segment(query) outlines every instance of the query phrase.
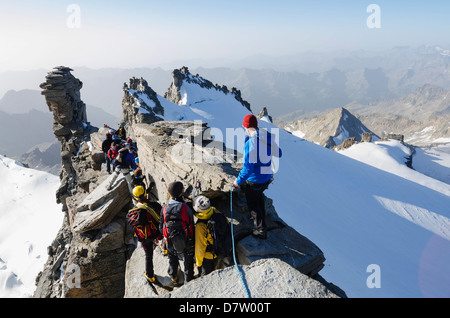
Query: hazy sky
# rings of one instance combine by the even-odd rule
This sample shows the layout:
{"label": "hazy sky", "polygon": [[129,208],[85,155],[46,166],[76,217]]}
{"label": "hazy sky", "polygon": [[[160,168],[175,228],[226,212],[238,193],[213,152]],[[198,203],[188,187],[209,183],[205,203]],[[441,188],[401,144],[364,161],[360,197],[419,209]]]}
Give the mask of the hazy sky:
{"label": "hazy sky", "polygon": [[[221,0],[166,0],[90,1],[0,0],[0,71],[51,68],[58,65],[85,66],[93,68],[155,66],[175,60],[202,58],[214,59],[218,58],[237,59],[259,54],[278,56],[306,51],[321,51],[345,49],[379,49],[402,45],[438,44],[442,46],[450,45],[450,0],[419,1],[407,0],[318,0],[314,1],[290,0]],[[374,12],[366,12],[369,4],[376,4],[380,9],[380,28],[369,28],[366,21]]]}

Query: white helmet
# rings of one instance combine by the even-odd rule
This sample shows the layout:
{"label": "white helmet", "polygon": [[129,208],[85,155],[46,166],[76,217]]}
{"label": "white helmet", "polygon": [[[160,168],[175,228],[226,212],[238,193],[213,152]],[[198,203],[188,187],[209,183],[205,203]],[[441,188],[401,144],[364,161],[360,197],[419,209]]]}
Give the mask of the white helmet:
{"label": "white helmet", "polygon": [[194,201],[194,210],[197,212],[202,212],[208,210],[210,207],[210,200],[206,196],[201,195],[197,197],[196,197]]}

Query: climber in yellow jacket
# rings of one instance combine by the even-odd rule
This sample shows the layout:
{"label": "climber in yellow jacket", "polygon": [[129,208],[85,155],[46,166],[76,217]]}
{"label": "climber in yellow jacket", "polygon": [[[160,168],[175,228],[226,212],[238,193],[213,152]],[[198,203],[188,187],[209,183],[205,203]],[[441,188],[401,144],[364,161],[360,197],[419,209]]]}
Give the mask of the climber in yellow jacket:
{"label": "climber in yellow jacket", "polygon": [[208,222],[214,213],[221,213],[210,205],[210,200],[206,197],[201,195],[195,198],[193,207],[197,218],[198,219],[195,226],[195,254],[196,264],[199,269],[201,268],[201,276],[207,275],[213,271],[215,267],[215,261],[217,257],[214,252],[214,239],[208,226]]}

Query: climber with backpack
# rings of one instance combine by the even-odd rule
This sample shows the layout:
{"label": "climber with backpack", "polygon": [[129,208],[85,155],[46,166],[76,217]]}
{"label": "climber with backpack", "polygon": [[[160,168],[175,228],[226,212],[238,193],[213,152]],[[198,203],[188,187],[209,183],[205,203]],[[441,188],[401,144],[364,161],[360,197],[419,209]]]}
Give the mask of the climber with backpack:
{"label": "climber with backpack", "polygon": [[244,117],[243,122],[243,126],[246,130],[247,136],[245,137],[244,158],[243,167],[233,185],[233,187],[238,188],[245,183],[245,192],[247,203],[251,218],[254,223],[254,229],[252,235],[257,238],[266,239],[267,232],[265,217],[265,199],[263,193],[268,187],[273,180],[272,157],[281,158],[282,152],[276,143],[274,136],[267,131],[258,129],[258,121],[256,117],[250,114]]}
{"label": "climber with backpack", "polygon": [[176,286],[180,285],[178,278],[179,259],[184,259],[184,283],[188,282],[194,278],[194,246],[195,242],[194,229],[194,222],[193,213],[190,207],[183,201],[184,187],[180,181],[169,183],[168,190],[171,199],[163,208],[161,215],[160,230],[163,234],[168,251],[169,265],[168,273],[171,279],[171,286]]}
{"label": "climber with backpack", "polygon": [[196,264],[199,269],[199,273],[203,276],[212,272],[217,266],[219,261],[222,262],[225,258],[229,264],[228,258],[231,254],[232,248],[231,227],[226,217],[219,211],[215,207],[211,206],[210,200],[206,196],[200,195],[194,199],[194,212],[197,219],[195,227],[195,254]]}
{"label": "climber with backpack", "polygon": [[106,169],[109,174],[111,174],[111,159],[108,155],[108,153],[111,147],[112,141],[113,143],[112,136],[108,130],[106,134],[106,138],[102,143],[102,150],[104,153],[106,164]]}
{"label": "climber with backpack", "polygon": [[155,245],[157,245],[162,238],[162,234],[159,229],[160,217],[160,210],[158,210],[158,205],[150,205],[146,198],[147,198],[145,190],[142,186],[138,186],[133,189],[133,197],[136,201],[135,207],[127,212],[127,219],[128,223],[133,229],[135,237],[141,244],[145,252],[145,276],[150,283],[157,283],[153,267],[153,252]]}
{"label": "climber with backpack", "polygon": [[112,186],[115,182],[120,173],[125,177],[129,190],[130,194],[132,194],[132,179],[130,173],[130,169],[134,170],[138,168],[135,162],[135,158],[133,154],[129,152],[127,148],[120,148],[118,155],[115,159],[115,163],[116,165],[113,176],[110,181],[106,186],[107,190],[111,190]]}

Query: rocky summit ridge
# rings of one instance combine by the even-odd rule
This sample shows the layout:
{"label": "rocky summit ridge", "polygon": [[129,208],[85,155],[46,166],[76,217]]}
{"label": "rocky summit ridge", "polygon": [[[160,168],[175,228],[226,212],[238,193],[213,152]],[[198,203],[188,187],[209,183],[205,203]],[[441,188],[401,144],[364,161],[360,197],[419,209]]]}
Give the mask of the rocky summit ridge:
{"label": "rocky summit ridge", "polygon": [[[119,177],[110,192],[105,187],[112,176],[102,169],[104,157],[100,149],[107,129],[93,127],[88,123],[80,96],[81,82],[72,76],[70,67],[58,67],[47,75],[45,83],[41,84],[42,92],[54,116],[54,132],[61,144],[62,169],[60,174],[61,186],[56,195],[58,202],[63,203],[64,223],[48,251],[48,261],[36,281],[37,286],[34,297],[52,297],[75,298],[151,297],[238,298],[245,296],[234,266],[223,265],[211,274],[194,280],[170,292],[162,288],[149,285],[143,275],[144,258],[142,249],[134,239],[125,217],[132,204],[124,177]],[[183,182],[188,200],[193,196],[193,185],[198,183],[200,192],[209,196],[213,204],[231,220],[230,202],[233,209],[233,223],[236,242],[236,255],[253,297],[346,297],[345,292],[322,278],[319,274],[324,265],[325,257],[319,247],[284,222],[279,216],[269,197],[264,198],[267,211],[268,240],[257,240],[251,234],[252,225],[247,208],[245,196],[238,192],[234,193],[231,200],[230,185],[239,172],[236,153],[225,152],[226,146],[210,147],[211,143],[219,143],[208,136],[208,124],[186,121],[163,121],[164,109],[160,99],[145,80],[132,78],[129,84],[124,84],[123,113],[123,122],[129,135],[138,145],[139,161],[147,180],[155,183],[153,194],[162,205],[167,202],[167,183],[176,180]],[[166,96],[174,98],[176,91],[186,82],[197,85],[202,89],[214,89],[239,97],[238,91],[210,85],[206,80],[189,74],[187,68],[174,71],[172,83]],[[164,284],[168,279],[168,261],[156,247],[154,251],[154,264],[156,275]],[[207,158],[198,163],[183,159],[199,157]],[[198,135],[202,135],[202,143],[194,145],[193,141]],[[242,106],[250,110],[250,105],[243,101]],[[231,160],[215,160],[221,157]]]}

